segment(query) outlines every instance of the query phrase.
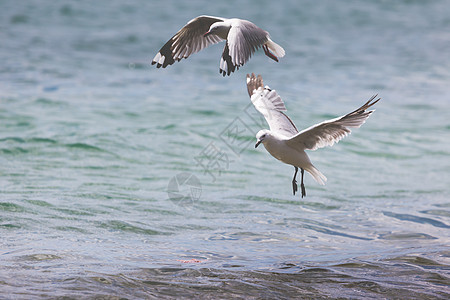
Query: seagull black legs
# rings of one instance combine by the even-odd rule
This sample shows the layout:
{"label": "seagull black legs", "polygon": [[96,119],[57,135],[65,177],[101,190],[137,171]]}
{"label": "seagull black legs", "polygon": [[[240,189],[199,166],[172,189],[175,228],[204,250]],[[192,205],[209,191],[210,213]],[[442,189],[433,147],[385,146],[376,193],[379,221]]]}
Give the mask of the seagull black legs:
{"label": "seagull black legs", "polygon": [[[293,189],[293,193],[295,196],[295,194],[298,190],[296,178],[298,170],[298,167],[294,166],[295,170],[295,171],[292,182]],[[303,180],[304,176],[304,170],[303,168],[299,168],[301,169],[301,186],[302,198],[306,196],[306,191]]]}
{"label": "seagull black legs", "polygon": [[292,181],[293,189],[293,193],[295,196],[295,192],[296,193],[298,189],[296,179],[297,174],[298,170],[298,167],[294,166],[295,170],[294,176]]}
{"label": "seagull black legs", "polygon": [[301,184],[302,198],[306,196],[306,190],[303,182],[304,174],[304,170],[305,169],[301,168]]}

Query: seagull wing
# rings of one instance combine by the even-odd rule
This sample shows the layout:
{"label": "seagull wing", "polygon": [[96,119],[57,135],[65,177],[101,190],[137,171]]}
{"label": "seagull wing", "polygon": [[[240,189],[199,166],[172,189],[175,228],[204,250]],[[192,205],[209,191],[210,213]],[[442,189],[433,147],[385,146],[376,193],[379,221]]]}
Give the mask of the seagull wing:
{"label": "seagull wing", "polygon": [[226,20],[224,18],[208,16],[200,16],[191,20],[172,37],[160,50],[152,60],[152,65],[157,64],[158,69],[162,66],[164,68],[172,64],[176,61],[179,61],[183,58],[187,58],[192,54],[200,51],[210,45],[215,44],[223,40],[216,35],[203,36],[209,29],[212,24]]}
{"label": "seagull wing", "polygon": [[275,90],[271,90],[268,86],[264,87],[261,75],[255,76],[252,72],[251,76],[247,74],[247,84],[248,92],[255,107],[265,118],[271,130],[287,137],[290,137],[297,134],[298,131],[294,124],[287,115],[283,112],[287,110],[282,99]]}
{"label": "seagull wing", "polygon": [[258,27],[250,21],[237,19],[233,19],[231,23],[231,27],[227,38],[227,42],[224,48],[220,64],[220,73],[224,75],[229,75],[248,61],[253,53],[267,41],[269,36],[268,32]]}
{"label": "seagull wing", "polygon": [[366,103],[356,110],[348,114],[334,119],[328,120],[310,127],[300,132],[296,135],[286,141],[286,143],[292,147],[313,150],[327,146],[331,146],[352,132],[349,128],[359,128],[366,120],[374,110],[365,111],[370,107],[379,101],[381,99],[374,100],[378,95],[374,95]]}

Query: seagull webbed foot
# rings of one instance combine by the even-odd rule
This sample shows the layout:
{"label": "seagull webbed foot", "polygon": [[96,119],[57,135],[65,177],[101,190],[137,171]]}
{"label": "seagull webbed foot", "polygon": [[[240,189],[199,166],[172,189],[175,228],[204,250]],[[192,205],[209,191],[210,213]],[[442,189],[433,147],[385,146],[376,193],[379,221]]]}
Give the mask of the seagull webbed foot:
{"label": "seagull webbed foot", "polygon": [[293,190],[293,195],[295,195],[295,194],[298,190],[297,182],[294,178],[292,182]]}
{"label": "seagull webbed foot", "polygon": [[301,183],[301,186],[302,198],[306,196],[306,191],[305,187],[303,183]]}
{"label": "seagull webbed foot", "polygon": [[305,169],[301,168],[301,184],[302,198],[306,196],[306,191],[303,180],[304,174],[304,170]]}
{"label": "seagull webbed foot", "polygon": [[298,167],[294,166],[295,170],[295,171],[292,182],[293,189],[293,193],[295,196],[295,194],[298,190],[298,188],[296,178],[298,170]]}

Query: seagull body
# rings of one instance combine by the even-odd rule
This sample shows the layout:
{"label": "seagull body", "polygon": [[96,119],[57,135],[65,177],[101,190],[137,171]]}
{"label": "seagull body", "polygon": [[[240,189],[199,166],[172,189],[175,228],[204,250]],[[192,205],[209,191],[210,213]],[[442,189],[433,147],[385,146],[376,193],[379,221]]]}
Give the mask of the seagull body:
{"label": "seagull body", "polygon": [[192,54],[197,52],[211,45],[225,40],[226,42],[221,58],[219,72],[224,75],[229,75],[249,60],[251,56],[258,48],[262,47],[266,55],[278,62],[278,57],[282,57],[286,54],[283,48],[271,40],[268,32],[258,27],[250,21],[235,18],[231,19],[209,16],[200,16],[191,20],[182,28],[161,48],[152,61],[152,65],[156,64],[158,68],[162,67],[164,68],[183,58],[187,58]]}
{"label": "seagull body", "polygon": [[314,125],[299,132],[292,121],[284,112],[287,110],[282,99],[275,90],[271,90],[268,86],[264,87],[262,77],[247,74],[247,84],[248,92],[252,102],[257,110],[264,116],[271,130],[263,129],[256,134],[257,141],[255,148],[262,143],[268,152],[277,159],[287,164],[294,166],[295,170],[294,177],[292,182],[294,195],[297,190],[296,177],[299,167],[302,175],[301,180],[302,198],[306,195],[306,191],[303,181],[304,170],[310,173],[318,184],[324,185],[327,179],[311,162],[305,150],[315,150],[327,146],[331,146],[352,132],[349,128],[359,128],[366,120],[374,110],[370,111],[365,111],[370,107],[379,101],[380,99],[375,100],[376,95],[374,96],[362,106],[349,114]]}

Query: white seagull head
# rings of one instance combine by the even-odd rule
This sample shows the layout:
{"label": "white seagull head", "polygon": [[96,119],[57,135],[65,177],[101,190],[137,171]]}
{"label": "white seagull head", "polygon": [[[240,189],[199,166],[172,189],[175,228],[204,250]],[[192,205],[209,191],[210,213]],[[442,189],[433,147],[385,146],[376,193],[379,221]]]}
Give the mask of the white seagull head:
{"label": "white seagull head", "polygon": [[215,23],[214,23],[210,26],[209,30],[202,36],[206,37],[212,34],[213,34],[221,38],[226,40],[228,36],[231,26],[232,25],[228,24],[229,22],[220,21]]}
{"label": "white seagull head", "polygon": [[257,141],[255,145],[255,149],[256,148],[260,145],[258,144],[264,143],[268,142],[266,141],[272,137],[270,130],[264,129],[258,132],[256,136]]}

